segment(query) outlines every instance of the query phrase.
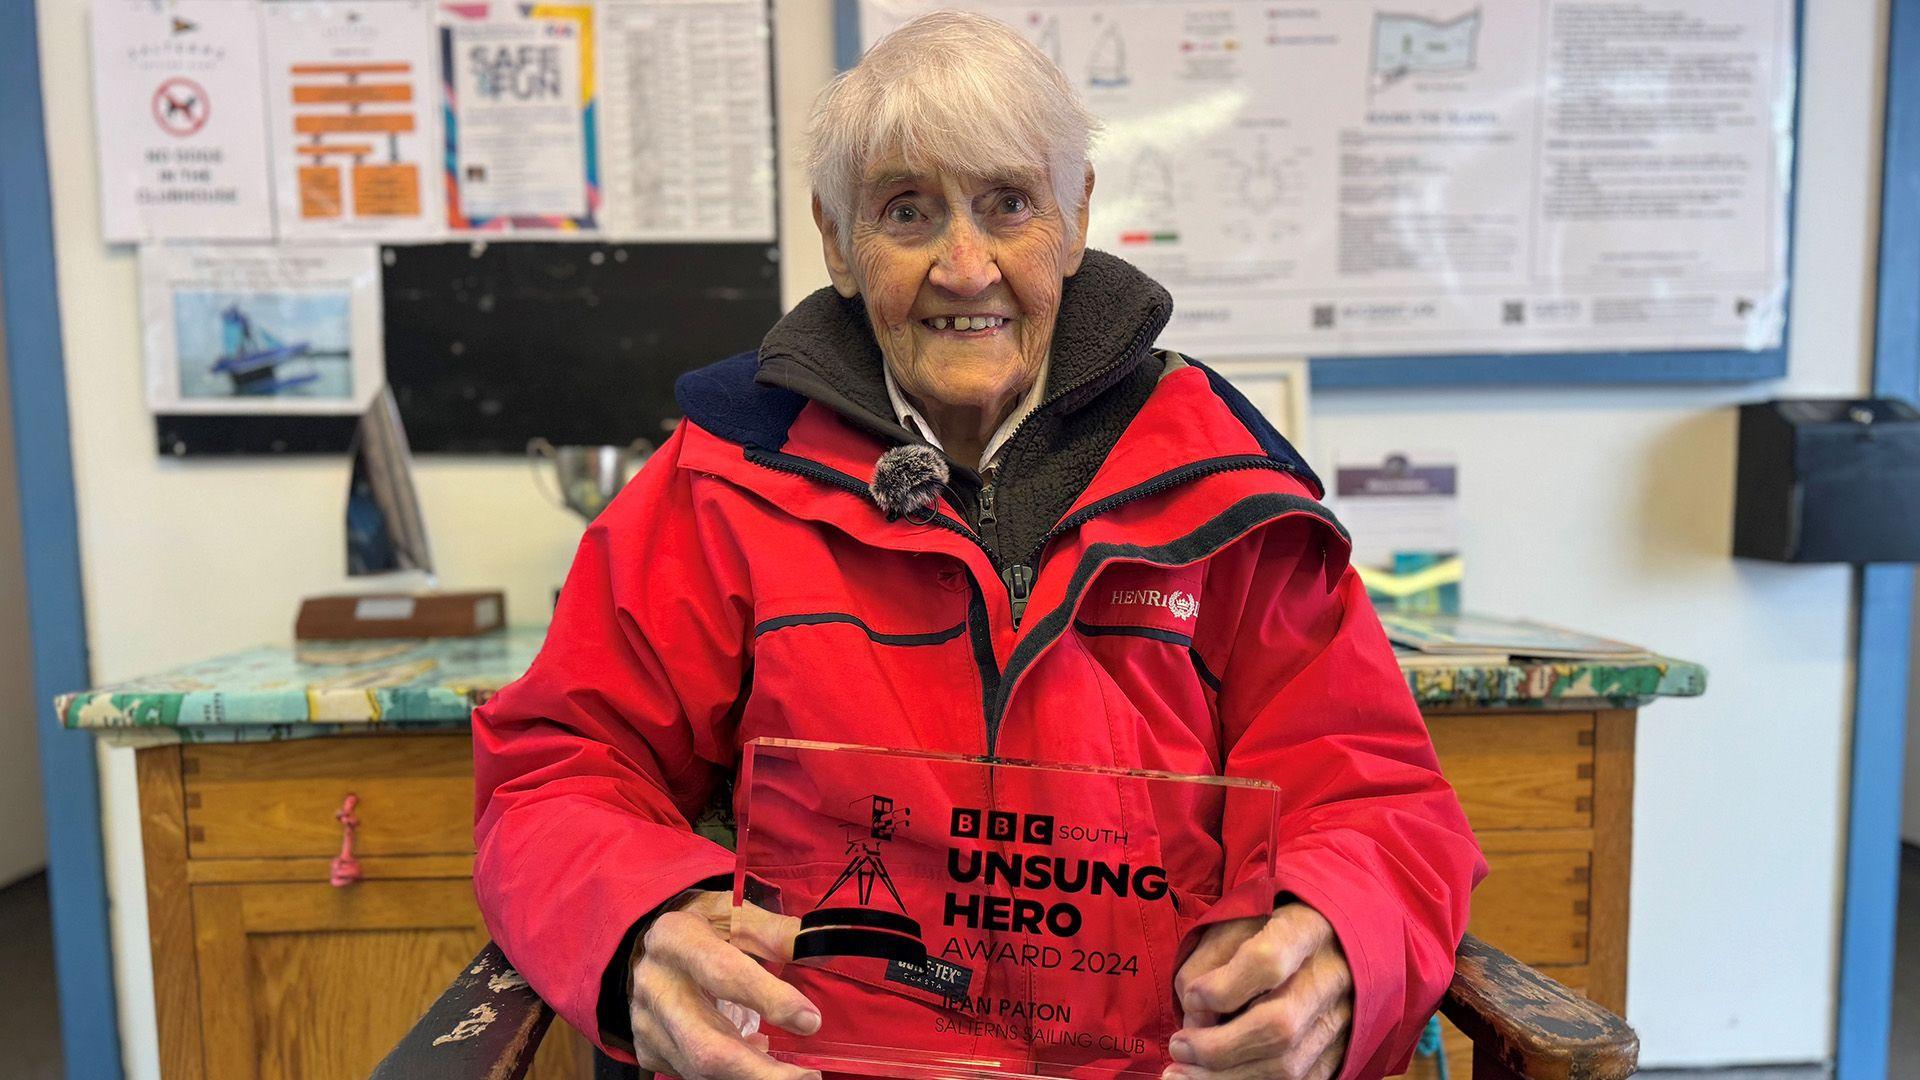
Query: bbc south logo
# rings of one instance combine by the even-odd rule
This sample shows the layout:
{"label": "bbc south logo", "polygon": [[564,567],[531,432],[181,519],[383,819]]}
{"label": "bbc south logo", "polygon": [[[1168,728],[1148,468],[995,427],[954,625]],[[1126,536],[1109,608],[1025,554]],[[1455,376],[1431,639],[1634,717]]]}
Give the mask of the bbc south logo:
{"label": "bbc south logo", "polygon": [[984,811],[974,808],[955,806],[952,812],[950,835],[955,838],[1024,843],[1051,846],[1054,836],[1054,819],[1053,815],[1025,814],[1003,811]]}

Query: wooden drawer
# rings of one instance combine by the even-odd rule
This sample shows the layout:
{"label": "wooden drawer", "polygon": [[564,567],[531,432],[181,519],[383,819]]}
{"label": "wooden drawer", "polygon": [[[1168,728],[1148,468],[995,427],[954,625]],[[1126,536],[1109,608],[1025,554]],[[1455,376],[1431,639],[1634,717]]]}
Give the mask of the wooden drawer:
{"label": "wooden drawer", "polygon": [[1511,829],[1582,828],[1592,825],[1594,784],[1594,716],[1590,712],[1540,715],[1429,715],[1428,726],[1445,775],[1453,785],[1476,832]]}
{"label": "wooden drawer", "polygon": [[[192,891],[201,1044],[207,1080],[351,1080],[365,1077],[488,939],[466,879],[362,882],[343,889],[320,883],[197,886]],[[548,1032],[531,1074],[532,1080],[583,1076],[589,1055],[586,1045],[562,1023]]]}
{"label": "wooden drawer", "polygon": [[1589,851],[1583,850],[1486,851],[1490,874],[1473,893],[1469,932],[1534,967],[1582,965],[1588,961],[1591,880]]}
{"label": "wooden drawer", "polygon": [[339,852],[343,829],[334,816],[348,793],[358,795],[356,854],[362,858],[398,855],[468,854],[472,853],[473,793],[470,740],[466,734],[309,738],[285,742],[184,747],[181,756],[189,859],[313,856],[333,856]]}

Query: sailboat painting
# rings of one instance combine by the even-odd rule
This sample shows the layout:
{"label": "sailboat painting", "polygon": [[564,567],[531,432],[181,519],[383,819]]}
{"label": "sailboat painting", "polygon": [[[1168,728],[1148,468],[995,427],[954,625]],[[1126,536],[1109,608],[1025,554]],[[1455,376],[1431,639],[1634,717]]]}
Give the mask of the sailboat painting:
{"label": "sailboat painting", "polygon": [[351,401],[353,394],[348,293],[344,292],[276,292],[242,293],[183,291],[173,295],[180,397],[192,399],[217,399],[279,397]]}

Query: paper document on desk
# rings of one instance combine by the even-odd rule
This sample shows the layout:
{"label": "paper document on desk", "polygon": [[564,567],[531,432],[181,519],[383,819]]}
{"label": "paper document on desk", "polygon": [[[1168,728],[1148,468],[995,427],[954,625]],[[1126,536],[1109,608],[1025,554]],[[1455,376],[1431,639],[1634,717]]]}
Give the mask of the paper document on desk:
{"label": "paper document on desk", "polygon": [[1618,661],[1650,658],[1652,654],[1639,646],[1530,621],[1489,616],[1421,614],[1384,611],[1379,616],[1391,642],[1432,655],[1451,656],[1497,652],[1516,656],[1548,659]]}

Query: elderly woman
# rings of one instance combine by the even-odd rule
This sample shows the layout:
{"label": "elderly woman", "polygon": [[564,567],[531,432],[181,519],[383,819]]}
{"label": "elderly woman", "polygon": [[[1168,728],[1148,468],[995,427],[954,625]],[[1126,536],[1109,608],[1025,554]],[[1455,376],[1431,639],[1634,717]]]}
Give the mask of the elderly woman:
{"label": "elderly woman", "polygon": [[[885,39],[821,95],[807,159],[831,283],[779,321],[759,349],[686,376],[677,390],[687,420],[585,535],[536,665],[476,715],[478,891],[489,928],[538,993],[610,1055],[688,1079],[816,1076],[769,1054],[735,1002],[787,1037],[817,1031],[820,1004],[750,960],[791,949],[789,923],[728,924],[730,853],[688,826],[733,776],[748,739],[773,736],[1273,780],[1284,790],[1276,876],[1221,866],[1215,901],[1181,942],[1162,942],[1168,983],[1103,1022],[1164,1036],[1116,1067],[1187,1077],[1376,1077],[1401,1068],[1448,979],[1482,860],[1360,583],[1312,472],[1237,392],[1201,365],[1150,347],[1171,313],[1168,293],[1122,260],[1085,248],[1092,120],[1058,70],[1017,34],[986,18],[947,12],[919,18]],[[1266,823],[1224,820],[1161,843],[1244,851]],[[847,983],[842,1012],[881,990]]]}

